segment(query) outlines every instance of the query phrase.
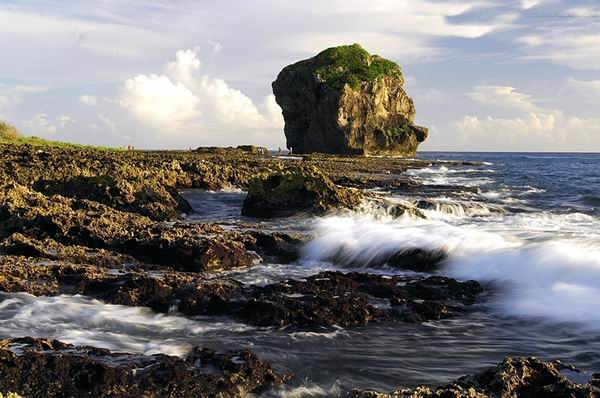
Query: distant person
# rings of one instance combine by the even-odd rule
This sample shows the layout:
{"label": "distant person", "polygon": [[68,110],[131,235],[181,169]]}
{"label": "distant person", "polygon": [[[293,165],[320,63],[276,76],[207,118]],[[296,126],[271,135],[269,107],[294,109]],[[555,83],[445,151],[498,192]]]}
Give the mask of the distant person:
{"label": "distant person", "polygon": [[282,151],[281,147],[278,147],[278,154],[281,155]]}

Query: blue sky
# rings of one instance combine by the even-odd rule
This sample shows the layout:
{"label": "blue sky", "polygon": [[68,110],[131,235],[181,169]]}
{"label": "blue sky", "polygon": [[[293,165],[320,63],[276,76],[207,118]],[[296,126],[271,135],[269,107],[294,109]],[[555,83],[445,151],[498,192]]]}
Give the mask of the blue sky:
{"label": "blue sky", "polygon": [[280,112],[271,94],[270,84],[283,66],[311,56],[329,46],[359,42],[368,50],[399,62],[405,72],[407,92],[415,99],[418,123],[430,127],[430,137],[421,147],[425,150],[600,151],[600,6],[592,1],[516,0],[484,1],[383,0],[367,2],[355,0],[303,1],[274,0],[236,1],[140,1],[0,1],[0,45],[4,56],[0,66],[0,118],[13,123],[25,133],[55,139],[103,145],[134,145],[140,148],[183,148],[211,145],[261,144],[273,148],[285,145]]}

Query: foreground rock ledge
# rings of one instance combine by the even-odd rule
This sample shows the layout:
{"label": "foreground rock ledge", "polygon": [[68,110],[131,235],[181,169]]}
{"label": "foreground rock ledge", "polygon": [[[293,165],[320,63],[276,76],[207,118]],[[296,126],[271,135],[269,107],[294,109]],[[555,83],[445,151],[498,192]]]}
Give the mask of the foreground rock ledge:
{"label": "foreground rock ledge", "polygon": [[426,139],[428,132],[426,128],[414,125],[415,108],[412,100],[403,89],[404,79],[400,67],[393,62],[369,53],[357,44],[326,49],[315,57],[298,62],[283,69],[272,85],[276,100],[283,110],[287,146],[297,153],[321,152],[335,154],[368,155],[396,155],[414,157],[418,144]]}
{"label": "foreground rock ledge", "polygon": [[559,361],[545,363],[535,358],[512,358],[508,357],[500,364],[475,375],[463,377],[448,385],[435,388],[421,387],[410,389],[403,389],[390,393],[383,393],[374,391],[354,390],[348,394],[346,398],[595,398],[600,397],[600,375],[586,372],[563,364]]}
{"label": "foreground rock ledge", "polygon": [[159,312],[166,312],[173,308],[186,315],[229,316],[245,323],[264,326],[316,328],[334,326],[363,326],[373,323],[388,321],[415,323],[461,315],[483,289],[476,281],[461,282],[438,276],[424,278],[387,276],[358,273],[325,272],[300,280],[288,280],[263,286],[244,284],[229,278],[207,279],[195,273],[183,273],[165,269],[149,271],[130,268],[117,270],[85,265],[43,261],[13,256],[0,256],[0,290],[11,293],[26,292],[35,295],[81,294],[115,304],[149,307]]}
{"label": "foreground rock ledge", "polygon": [[0,340],[0,391],[12,391],[29,398],[70,397],[227,397],[237,397],[249,392],[259,392],[284,381],[289,377],[276,374],[268,363],[263,362],[248,350],[230,351],[219,353],[206,348],[194,347],[186,358],[163,355],[146,356],[133,354],[113,353],[106,349],[84,346],[75,346],[58,341],[25,337]]}

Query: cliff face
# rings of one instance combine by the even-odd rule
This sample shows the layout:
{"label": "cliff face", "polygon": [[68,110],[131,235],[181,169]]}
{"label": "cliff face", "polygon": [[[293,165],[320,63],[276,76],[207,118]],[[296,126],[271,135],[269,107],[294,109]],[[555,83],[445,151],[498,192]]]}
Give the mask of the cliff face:
{"label": "cliff face", "polygon": [[314,57],[286,67],[281,71],[273,85],[273,90],[277,101],[283,110],[287,146],[297,153],[321,152],[339,154],[390,155],[414,156],[418,145],[427,138],[427,128],[413,125],[415,108],[412,100],[403,89],[404,79],[398,65],[375,55],[371,55],[358,44],[327,49]]}

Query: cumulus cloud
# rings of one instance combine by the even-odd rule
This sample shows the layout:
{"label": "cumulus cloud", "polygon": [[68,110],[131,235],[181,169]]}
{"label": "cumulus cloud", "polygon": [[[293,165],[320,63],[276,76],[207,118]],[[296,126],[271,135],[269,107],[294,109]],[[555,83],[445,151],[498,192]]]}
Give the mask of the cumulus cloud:
{"label": "cumulus cloud", "polygon": [[529,95],[518,92],[516,88],[509,86],[477,86],[469,94],[470,98],[478,102],[488,105],[506,107],[524,111],[531,111],[540,109],[531,100]]}
{"label": "cumulus cloud", "polygon": [[118,103],[127,109],[141,121],[156,129],[159,134],[185,136],[197,135],[201,139],[203,134],[208,134],[217,131],[227,134],[243,131],[261,133],[267,130],[281,132],[283,125],[282,118],[275,116],[282,112],[271,96],[265,98],[260,110],[251,99],[239,90],[232,88],[224,80],[200,74],[201,63],[195,50],[178,50],[175,60],[166,64],[166,75],[141,74],[132,79],[127,80]]}
{"label": "cumulus cloud", "polygon": [[79,102],[85,105],[90,106],[97,106],[98,104],[98,100],[96,96],[94,96],[85,94],[79,97]]}
{"label": "cumulus cloud", "polygon": [[32,119],[24,121],[24,126],[32,131],[33,134],[50,135],[54,135],[57,131],[57,126],[49,120],[47,114],[43,113],[34,116]]}
{"label": "cumulus cloud", "polygon": [[477,86],[469,96],[476,101],[490,103],[495,106],[501,105],[510,107],[519,113],[514,117],[504,117],[468,115],[441,128],[434,129],[430,137],[435,143],[436,149],[452,149],[456,150],[473,149],[479,150],[532,151],[600,151],[600,118],[584,118],[565,114],[562,110],[546,109],[535,105],[529,95],[523,94],[513,87],[497,86]]}
{"label": "cumulus cloud", "polygon": [[115,132],[117,127],[115,122],[113,121],[107,116],[102,113],[99,113],[97,116],[100,121],[108,128],[113,132]]}
{"label": "cumulus cloud", "polygon": [[156,126],[166,132],[173,132],[187,122],[199,115],[197,107],[199,100],[187,87],[180,83],[174,83],[167,76],[149,75],[139,75],[126,81],[123,93],[118,103],[127,109],[135,116],[144,123]]}
{"label": "cumulus cloud", "polygon": [[555,150],[559,148],[566,151],[581,151],[600,150],[600,119],[590,118],[582,118],[564,115],[561,111],[555,110],[548,113],[541,113],[530,112],[522,116],[514,118],[503,118],[466,116],[461,120],[455,123],[454,128],[462,138],[463,142],[482,150]]}

